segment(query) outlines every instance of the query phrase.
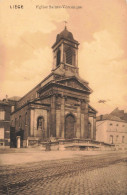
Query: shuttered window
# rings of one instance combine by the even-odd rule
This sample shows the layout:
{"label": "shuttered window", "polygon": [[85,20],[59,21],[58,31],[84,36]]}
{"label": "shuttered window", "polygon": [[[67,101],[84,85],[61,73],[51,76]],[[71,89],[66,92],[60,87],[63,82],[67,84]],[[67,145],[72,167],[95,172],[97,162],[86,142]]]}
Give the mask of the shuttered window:
{"label": "shuttered window", "polygon": [[59,66],[60,62],[60,57],[61,53],[60,50],[58,50],[57,55],[57,61],[56,65]]}
{"label": "shuttered window", "polygon": [[72,56],[73,56],[71,48],[68,48],[66,51],[66,63],[72,65]]}

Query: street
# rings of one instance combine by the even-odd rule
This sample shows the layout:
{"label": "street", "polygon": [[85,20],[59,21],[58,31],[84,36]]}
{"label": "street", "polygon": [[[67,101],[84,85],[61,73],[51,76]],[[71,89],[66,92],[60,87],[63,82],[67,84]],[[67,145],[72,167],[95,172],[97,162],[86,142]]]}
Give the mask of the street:
{"label": "street", "polygon": [[25,195],[29,194],[36,195],[58,195],[56,194],[65,195],[81,195],[79,194],[86,195],[109,195],[107,194],[114,195],[127,195],[127,153],[110,153],[108,154],[95,155],[85,156],[78,156],[74,158],[66,159],[62,159],[46,161],[42,161],[33,163],[29,163],[18,165],[12,165],[0,166],[0,195]]}

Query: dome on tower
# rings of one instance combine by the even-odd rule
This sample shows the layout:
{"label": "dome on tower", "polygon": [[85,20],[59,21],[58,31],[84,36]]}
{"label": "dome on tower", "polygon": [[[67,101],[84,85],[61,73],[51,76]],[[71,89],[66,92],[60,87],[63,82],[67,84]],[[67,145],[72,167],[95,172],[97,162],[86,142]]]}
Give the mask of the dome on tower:
{"label": "dome on tower", "polygon": [[57,34],[56,41],[57,42],[61,40],[63,38],[70,41],[76,42],[78,41],[74,40],[73,35],[72,33],[68,31],[66,27],[65,28],[61,33]]}

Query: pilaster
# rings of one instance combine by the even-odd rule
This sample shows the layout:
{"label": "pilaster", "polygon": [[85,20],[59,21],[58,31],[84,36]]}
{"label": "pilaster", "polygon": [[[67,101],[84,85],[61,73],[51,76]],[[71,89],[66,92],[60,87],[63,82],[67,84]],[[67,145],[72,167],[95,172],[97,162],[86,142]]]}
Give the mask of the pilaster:
{"label": "pilaster", "polygon": [[88,124],[88,103],[86,103],[84,113],[84,138],[88,138],[88,129],[89,131],[88,127],[89,129]]}
{"label": "pilaster", "polygon": [[30,136],[34,136],[34,113],[35,115],[34,109],[31,109],[30,114]]}
{"label": "pilaster", "polygon": [[93,120],[93,140],[96,140],[96,117],[94,117]]}
{"label": "pilaster", "polygon": [[56,137],[56,98],[54,94],[51,98],[51,110],[50,125],[50,136],[52,137]]}
{"label": "pilaster", "polygon": [[76,138],[80,138],[81,136],[81,104],[79,101],[79,104],[77,108],[77,117],[76,130]]}
{"label": "pilaster", "polygon": [[61,117],[61,122],[60,135],[61,138],[64,138],[64,134],[65,124],[65,98],[63,95],[61,98],[61,115],[60,113]]}

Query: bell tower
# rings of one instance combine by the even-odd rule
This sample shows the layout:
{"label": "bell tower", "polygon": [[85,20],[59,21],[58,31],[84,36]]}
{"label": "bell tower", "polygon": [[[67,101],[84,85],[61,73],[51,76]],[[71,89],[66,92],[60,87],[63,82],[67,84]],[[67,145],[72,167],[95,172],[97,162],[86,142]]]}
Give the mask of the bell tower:
{"label": "bell tower", "polygon": [[78,75],[78,47],[79,43],[73,38],[73,34],[67,30],[67,29],[66,25],[65,28],[61,33],[57,35],[56,40],[52,47],[53,51],[53,71],[61,69],[60,70],[66,73],[70,73],[72,75]]}

